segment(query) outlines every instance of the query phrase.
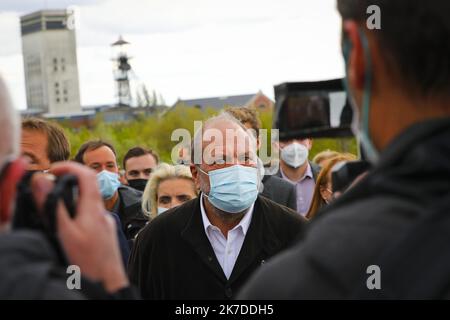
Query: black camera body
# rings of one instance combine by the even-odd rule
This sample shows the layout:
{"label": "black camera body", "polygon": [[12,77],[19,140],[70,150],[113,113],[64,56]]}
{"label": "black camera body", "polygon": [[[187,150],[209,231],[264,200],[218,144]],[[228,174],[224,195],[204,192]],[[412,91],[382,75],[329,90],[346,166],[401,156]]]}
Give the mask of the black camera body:
{"label": "black camera body", "polygon": [[293,82],[283,83],[274,87],[275,93],[275,106],[273,128],[279,129],[279,140],[286,140],[304,138],[343,137],[353,136],[351,129],[351,125],[353,113],[347,98],[343,85],[343,79],[333,79],[331,80],[309,82]]}
{"label": "black camera body", "polygon": [[78,198],[78,182],[76,177],[72,175],[67,175],[56,178],[54,187],[48,195],[42,211],[38,210],[30,186],[32,177],[35,172],[27,172],[17,186],[17,196],[14,217],[13,216],[12,228],[15,230],[32,230],[42,232],[54,247],[59,257],[60,262],[64,265],[67,265],[67,260],[60,245],[57,234],[57,212],[58,204],[62,201],[68,212],[71,218],[75,218],[76,212],[76,205]]}
{"label": "black camera body", "polygon": [[371,164],[367,161],[363,160],[358,161],[351,161],[342,163],[342,165],[338,165],[333,169],[332,174],[332,188],[333,192],[344,192],[357,177],[367,171],[371,169]]}

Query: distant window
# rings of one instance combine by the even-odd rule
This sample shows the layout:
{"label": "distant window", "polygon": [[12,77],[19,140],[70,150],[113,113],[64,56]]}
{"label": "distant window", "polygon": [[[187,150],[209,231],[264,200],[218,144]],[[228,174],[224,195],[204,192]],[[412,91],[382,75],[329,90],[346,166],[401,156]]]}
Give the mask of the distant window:
{"label": "distant window", "polygon": [[257,107],[260,109],[265,109],[266,107],[266,105],[262,104],[261,104]]}
{"label": "distant window", "polygon": [[66,97],[64,97],[64,102],[68,102],[68,98]]}
{"label": "distant window", "polygon": [[38,21],[31,24],[26,25],[21,27],[21,31],[22,35],[24,35],[35,32],[40,31],[42,30],[42,26],[40,21]]}
{"label": "distant window", "polygon": [[65,29],[65,27],[63,21],[47,21],[46,24],[46,29],[49,30]]}
{"label": "distant window", "polygon": [[67,94],[67,89],[64,89],[63,92],[65,94]]}
{"label": "distant window", "polygon": [[56,102],[59,103],[60,103],[60,98],[56,98]]}
{"label": "distant window", "polygon": [[55,82],[55,88],[58,88],[59,87],[59,83],[57,82]]}

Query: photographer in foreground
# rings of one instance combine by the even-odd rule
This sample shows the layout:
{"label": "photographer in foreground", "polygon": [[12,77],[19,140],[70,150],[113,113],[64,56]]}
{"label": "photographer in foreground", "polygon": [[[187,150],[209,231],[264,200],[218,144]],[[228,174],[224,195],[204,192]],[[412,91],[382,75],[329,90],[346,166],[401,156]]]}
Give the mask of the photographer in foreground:
{"label": "photographer in foreground", "polygon": [[[311,224],[305,239],[294,248],[270,261],[256,274],[241,294],[242,299],[306,299],[369,298],[411,298],[416,299],[449,297],[450,273],[449,235],[450,223],[449,185],[450,177],[450,22],[448,18],[450,2],[446,0],[422,1],[400,0],[394,1],[372,0],[337,0],[338,9],[343,18],[342,31],[342,46],[346,69],[347,90],[352,99],[356,132],[368,157],[375,166],[360,182],[318,214],[317,220]],[[368,9],[370,5],[377,5],[381,14],[381,29],[367,29]]]}
{"label": "photographer in foreground", "polygon": [[[58,177],[68,174],[74,175],[78,179],[79,195],[75,218],[70,218],[64,206],[60,202],[56,215],[56,226],[59,242],[70,264],[78,266],[81,271],[81,290],[69,290],[67,285],[68,275],[64,267],[59,264],[55,250],[44,235],[39,232],[29,230],[19,231],[10,231],[10,224],[13,216],[16,193],[16,186],[25,171],[26,162],[19,157],[20,125],[18,116],[11,104],[7,90],[0,78],[0,162],[0,299],[84,299],[133,298],[134,294],[130,289],[121,259],[115,227],[113,219],[105,213],[102,198],[96,185],[91,183],[95,180],[95,172],[74,163],[55,164],[51,173]],[[39,173],[34,175],[31,181],[31,188],[37,208],[43,216],[49,214],[41,210],[48,194],[53,189],[53,182],[48,179],[48,175]]]}

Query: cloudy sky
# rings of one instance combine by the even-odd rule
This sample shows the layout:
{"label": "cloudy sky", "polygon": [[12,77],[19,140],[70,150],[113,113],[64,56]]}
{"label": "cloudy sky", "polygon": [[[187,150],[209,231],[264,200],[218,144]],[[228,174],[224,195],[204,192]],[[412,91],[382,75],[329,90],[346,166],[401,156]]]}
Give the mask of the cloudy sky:
{"label": "cloudy sky", "polygon": [[110,45],[121,33],[131,44],[132,65],[136,75],[134,79],[135,84],[143,83],[150,89],[161,93],[168,104],[173,104],[179,97],[184,99],[252,93],[260,90],[273,98],[273,86],[286,81],[317,80],[343,76],[343,63],[339,48],[340,19],[336,10],[335,0],[188,0],[0,0],[0,71],[10,88],[17,109],[26,109],[26,103],[21,46],[19,16],[40,9],[65,8],[72,5],[77,6],[77,52],[82,106],[115,102]]}

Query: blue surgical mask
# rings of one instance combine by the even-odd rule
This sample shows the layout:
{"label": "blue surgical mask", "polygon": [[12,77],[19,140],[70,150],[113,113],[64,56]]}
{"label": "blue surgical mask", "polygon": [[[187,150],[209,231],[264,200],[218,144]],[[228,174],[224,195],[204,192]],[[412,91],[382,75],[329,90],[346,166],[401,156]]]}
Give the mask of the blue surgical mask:
{"label": "blue surgical mask", "polygon": [[157,210],[157,214],[159,215],[164,212],[168,210],[168,208],[160,207],[158,207]]}
{"label": "blue surgical mask", "polygon": [[199,168],[199,170],[209,176],[210,186],[210,191],[208,195],[205,194],[212,205],[222,211],[229,213],[239,213],[250,207],[255,201],[258,195],[258,187],[257,168],[239,165],[235,165],[228,167],[210,171],[207,173]]}
{"label": "blue surgical mask", "polygon": [[348,69],[348,60],[351,49],[351,45],[348,39],[344,39],[343,48],[343,53],[345,64],[346,75],[344,81],[344,85],[353,108],[353,116],[352,131],[359,139],[367,157],[371,163],[376,163],[379,157],[379,153],[370,137],[370,118],[369,120],[372,80],[372,72],[370,51],[367,39],[363,31],[360,30],[359,32],[364,52],[366,65],[363,97],[362,106],[362,114],[359,118],[358,109],[352,97],[348,83],[347,73]]}
{"label": "blue surgical mask", "polygon": [[98,183],[103,199],[110,199],[115,193],[121,184],[119,180],[119,175],[115,173],[104,170],[97,174],[97,179]]}

